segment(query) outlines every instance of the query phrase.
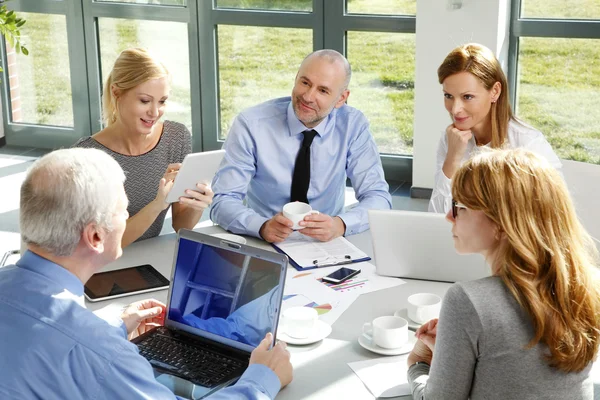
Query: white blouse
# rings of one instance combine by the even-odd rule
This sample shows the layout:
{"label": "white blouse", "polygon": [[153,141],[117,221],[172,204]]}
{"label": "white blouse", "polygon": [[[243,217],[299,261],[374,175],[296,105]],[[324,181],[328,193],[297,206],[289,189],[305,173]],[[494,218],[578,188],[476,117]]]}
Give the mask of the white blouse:
{"label": "white blouse", "polygon": [[[509,148],[524,148],[546,158],[559,172],[563,165],[542,133],[529,126],[522,123],[510,120],[508,130],[508,138],[506,146]],[[446,132],[444,130],[438,146],[435,179],[434,187],[428,208],[429,212],[446,213],[450,210],[452,198],[451,189],[451,180],[444,173],[442,169],[448,150],[448,141]],[[463,159],[463,163],[476,153],[478,148],[473,136],[469,141]],[[483,147],[490,147],[489,143]]]}

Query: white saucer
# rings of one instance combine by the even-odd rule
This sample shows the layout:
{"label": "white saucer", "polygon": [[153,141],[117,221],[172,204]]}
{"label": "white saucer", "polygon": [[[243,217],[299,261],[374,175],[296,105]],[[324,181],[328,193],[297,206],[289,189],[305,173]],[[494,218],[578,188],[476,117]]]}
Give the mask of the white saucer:
{"label": "white saucer", "polygon": [[227,233],[218,233],[214,234],[210,235],[212,236],[232,242],[238,243],[241,244],[246,244],[246,239],[243,237],[238,235]]}
{"label": "white saucer", "polygon": [[300,345],[305,345],[314,343],[324,339],[332,332],[331,326],[321,320],[317,320],[316,326],[314,330],[312,335],[306,338],[295,338],[291,337],[286,334],[283,326],[281,326],[281,330],[282,331],[278,332],[277,339],[287,343],[287,344]]}
{"label": "white saucer", "polygon": [[414,321],[408,317],[408,312],[407,308],[404,308],[399,310],[394,313],[394,316],[403,318],[408,321],[408,326],[410,330],[412,330],[416,331],[422,324],[419,323]]}
{"label": "white saucer", "polygon": [[408,334],[408,341],[402,346],[398,348],[394,349],[388,349],[377,346],[361,334],[358,338],[358,341],[361,346],[366,349],[373,352],[384,355],[397,355],[409,353],[413,349],[417,339],[410,331]]}

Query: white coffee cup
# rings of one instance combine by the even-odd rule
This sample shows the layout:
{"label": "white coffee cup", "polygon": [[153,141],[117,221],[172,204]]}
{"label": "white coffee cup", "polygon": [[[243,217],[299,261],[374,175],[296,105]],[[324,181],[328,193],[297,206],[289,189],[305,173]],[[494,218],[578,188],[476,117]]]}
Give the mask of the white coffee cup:
{"label": "white coffee cup", "polygon": [[293,338],[302,339],[307,338],[312,335],[315,329],[318,318],[318,313],[314,308],[308,307],[292,307],[285,310],[282,315],[282,323],[285,334]]}
{"label": "white coffee cup", "polygon": [[299,225],[299,222],[303,220],[306,215],[313,214],[319,214],[319,211],[313,210],[309,204],[301,202],[296,201],[285,204],[283,208],[283,216],[292,221],[294,225],[293,225],[292,229],[297,230],[304,229],[305,227]]}
{"label": "white coffee cup", "polygon": [[379,347],[390,349],[395,349],[400,347],[408,341],[408,321],[403,318],[394,316],[384,316],[374,319],[372,322],[363,324],[363,336]]}
{"label": "white coffee cup", "polygon": [[429,293],[417,293],[408,297],[408,317],[415,322],[423,324],[432,319],[439,317],[441,306],[441,297],[437,295]]}

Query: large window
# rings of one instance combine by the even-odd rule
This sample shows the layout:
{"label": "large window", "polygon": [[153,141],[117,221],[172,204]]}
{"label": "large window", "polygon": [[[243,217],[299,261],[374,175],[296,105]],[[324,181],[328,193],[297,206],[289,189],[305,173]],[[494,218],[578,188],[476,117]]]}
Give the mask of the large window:
{"label": "large window", "polygon": [[[298,66],[306,55],[312,51],[313,47],[311,30],[306,29],[218,25],[218,41],[220,117],[221,122],[220,126],[219,139],[223,141],[226,137],[233,119],[241,110],[277,97],[290,96]],[[280,50],[286,48],[290,49],[284,53]]]}
{"label": "large window", "polygon": [[[415,35],[398,33],[360,32],[350,31],[347,35],[347,55],[353,69],[351,93],[348,103],[364,112],[371,124],[371,129],[381,153],[394,154],[412,154],[413,140],[414,79],[415,75]],[[383,53],[387,57],[380,57]]]}
{"label": "large window", "polygon": [[311,0],[216,0],[216,3],[219,8],[247,9],[268,10],[306,11],[312,11],[313,1]]}
{"label": "large window", "polygon": [[11,101],[11,112],[9,120],[18,124],[34,124],[73,127],[73,114],[68,47],[65,16],[25,12],[20,16],[27,20],[28,28],[24,31],[23,40],[27,45],[30,55],[17,54],[15,50],[7,46],[9,85]]}
{"label": "large window", "polygon": [[112,68],[114,62],[122,50],[133,47],[141,47],[147,49],[165,64],[171,75],[171,93],[168,100],[164,118],[183,123],[191,130],[191,122],[190,81],[187,30],[187,24],[175,22],[151,21],[143,21],[131,19],[109,18],[98,18],[101,68],[102,74],[100,80],[105,81]]}
{"label": "large window", "polygon": [[600,3],[596,0],[575,0],[567,2],[560,0],[523,0],[513,3],[513,50],[516,56],[516,96],[515,101],[517,115],[544,133],[559,157],[573,160],[600,164],[600,109],[595,106],[600,94]]}
{"label": "large window", "polygon": [[[226,138],[233,119],[243,109],[277,97],[290,96],[297,70],[303,58],[312,51],[324,48],[335,49],[346,55],[354,68],[349,104],[363,111],[370,121],[371,130],[383,156],[385,166],[395,165],[393,179],[410,179],[410,159],[402,156],[412,156],[416,0],[89,0],[34,0],[14,2],[10,4],[29,21],[22,30],[30,50],[29,56],[16,56],[16,62],[9,63],[2,80],[6,121],[5,130],[8,143],[50,148],[69,146],[79,138],[101,130],[101,99],[104,81],[119,53],[128,47],[145,47],[155,54],[166,64],[172,75],[172,91],[165,113],[165,118],[184,123],[192,131],[194,151],[220,148]],[[405,176],[397,177],[398,165],[407,167]],[[3,57],[12,56],[10,50],[3,46]]]}
{"label": "large window", "polygon": [[347,9],[348,13],[357,14],[368,14],[391,15],[416,15],[416,0],[347,0]]}
{"label": "large window", "polygon": [[563,0],[522,0],[521,11],[520,16],[526,18],[541,18],[564,19],[600,19],[600,2],[597,0],[571,0],[567,1]]}
{"label": "large window", "polygon": [[184,6],[187,0],[95,0],[93,1],[102,2],[127,3],[147,4],[164,5],[175,5]]}

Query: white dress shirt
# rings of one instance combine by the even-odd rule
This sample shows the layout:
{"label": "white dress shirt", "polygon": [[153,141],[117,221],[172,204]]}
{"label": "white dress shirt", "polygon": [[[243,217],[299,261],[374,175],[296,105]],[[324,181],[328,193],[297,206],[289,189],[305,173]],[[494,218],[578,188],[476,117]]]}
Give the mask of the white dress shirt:
{"label": "white dress shirt", "polygon": [[[507,148],[524,148],[546,158],[559,172],[563,165],[542,133],[529,126],[522,123],[510,120],[508,130],[508,139],[506,145]],[[428,208],[429,212],[446,213],[450,210],[452,198],[451,189],[451,180],[444,173],[442,169],[448,150],[448,141],[446,132],[444,130],[438,146],[434,188],[431,197]],[[477,153],[478,149],[474,136],[469,141],[463,157],[463,163],[468,160],[471,156]],[[482,147],[488,147],[491,145],[488,144]]]}

